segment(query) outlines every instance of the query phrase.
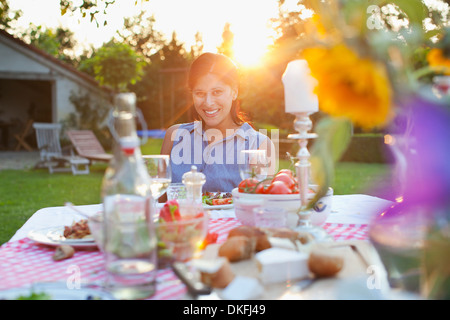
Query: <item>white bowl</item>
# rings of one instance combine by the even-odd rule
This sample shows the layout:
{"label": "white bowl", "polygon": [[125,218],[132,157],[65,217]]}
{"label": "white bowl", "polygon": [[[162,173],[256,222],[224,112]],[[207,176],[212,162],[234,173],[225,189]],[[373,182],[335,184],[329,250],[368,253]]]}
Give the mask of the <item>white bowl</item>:
{"label": "white bowl", "polygon": [[[287,211],[287,227],[294,228],[297,226],[298,218],[297,212],[301,205],[300,194],[258,194],[242,193],[236,188],[232,190],[234,208],[237,219],[244,225],[251,226],[255,226],[255,222],[253,213],[253,209],[264,206],[277,207],[277,206]],[[328,193],[316,203],[314,207],[314,212],[311,216],[311,224],[318,225],[324,223],[331,211],[333,189],[329,188]],[[316,193],[310,191],[308,194],[308,199],[312,199]],[[316,190],[318,186],[310,186],[311,190]]]}

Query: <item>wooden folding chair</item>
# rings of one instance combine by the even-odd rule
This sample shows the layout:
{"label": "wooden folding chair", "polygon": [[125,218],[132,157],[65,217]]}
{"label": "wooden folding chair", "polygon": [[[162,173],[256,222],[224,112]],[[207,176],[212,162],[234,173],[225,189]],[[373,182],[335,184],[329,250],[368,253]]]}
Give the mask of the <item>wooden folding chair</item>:
{"label": "wooden folding chair", "polygon": [[22,147],[28,151],[33,151],[32,147],[30,147],[30,146],[25,140],[29,133],[29,132],[31,129],[34,122],[32,119],[29,119],[26,124],[23,131],[19,134],[15,134],[14,136],[15,138],[18,142],[15,148],[15,151],[19,151],[21,148]]}
{"label": "wooden folding chair", "polygon": [[113,155],[106,153],[104,149],[93,132],[90,130],[68,130],[66,133],[79,156],[86,158],[92,161],[98,161],[109,162],[113,157]]}
{"label": "wooden folding chair", "polygon": [[78,156],[72,155],[66,156],[62,154],[59,136],[61,128],[61,124],[57,123],[34,123],[33,126],[36,132],[36,136],[38,148],[39,148],[41,161],[37,166],[47,167],[50,173],[61,171],[72,171],[73,175],[82,174],[89,174],[89,166],[90,162],[88,159]]}

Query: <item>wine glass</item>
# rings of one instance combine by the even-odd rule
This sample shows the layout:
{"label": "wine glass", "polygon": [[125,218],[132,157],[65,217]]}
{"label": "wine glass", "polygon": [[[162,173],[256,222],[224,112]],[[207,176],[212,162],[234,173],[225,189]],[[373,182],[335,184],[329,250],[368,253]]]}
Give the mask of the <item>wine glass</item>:
{"label": "wine glass", "polygon": [[150,187],[153,198],[157,201],[166,191],[171,181],[171,176],[170,157],[167,155],[142,155],[143,159],[148,171],[150,178],[151,178]]}
{"label": "wine glass", "polygon": [[266,178],[268,174],[269,168],[269,160],[266,154],[266,150],[242,150],[239,165],[240,175],[243,180],[248,178],[253,177],[260,181]]}

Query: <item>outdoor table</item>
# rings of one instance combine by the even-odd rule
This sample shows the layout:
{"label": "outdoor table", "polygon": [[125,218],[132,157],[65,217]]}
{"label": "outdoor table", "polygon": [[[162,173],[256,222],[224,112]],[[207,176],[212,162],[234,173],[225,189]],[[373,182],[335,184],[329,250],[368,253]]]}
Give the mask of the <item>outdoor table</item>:
{"label": "outdoor table", "polygon": [[[72,258],[60,261],[53,261],[54,247],[38,244],[27,238],[27,235],[31,230],[54,226],[69,225],[74,221],[83,218],[69,207],[50,207],[38,210],[16,233],[9,241],[0,247],[0,290],[20,287],[29,285],[35,282],[65,281],[70,275],[70,270],[75,266],[79,269],[82,283],[99,283],[104,279],[105,273],[103,255],[99,250],[93,249],[77,250]],[[333,237],[336,242],[350,240],[368,240],[369,223],[374,216],[389,205],[390,201],[366,195],[334,195],[332,201],[332,211],[322,227]],[[188,298],[186,287],[177,277],[170,268],[158,270],[157,281],[157,293],[149,299],[157,300],[182,299]],[[226,241],[228,231],[242,224],[235,217],[233,208],[226,210],[210,210],[209,232],[216,232],[218,236],[217,243]],[[102,204],[78,206],[80,210],[90,214],[94,214],[102,210]]]}

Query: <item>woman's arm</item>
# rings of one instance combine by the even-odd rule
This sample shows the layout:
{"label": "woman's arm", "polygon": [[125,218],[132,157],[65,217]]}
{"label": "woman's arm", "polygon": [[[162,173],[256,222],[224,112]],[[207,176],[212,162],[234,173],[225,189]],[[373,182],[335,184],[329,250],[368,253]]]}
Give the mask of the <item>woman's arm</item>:
{"label": "woman's arm", "polygon": [[170,155],[172,149],[173,143],[172,137],[176,130],[179,128],[180,124],[176,124],[168,128],[165,135],[162,145],[160,154],[166,155]]}

